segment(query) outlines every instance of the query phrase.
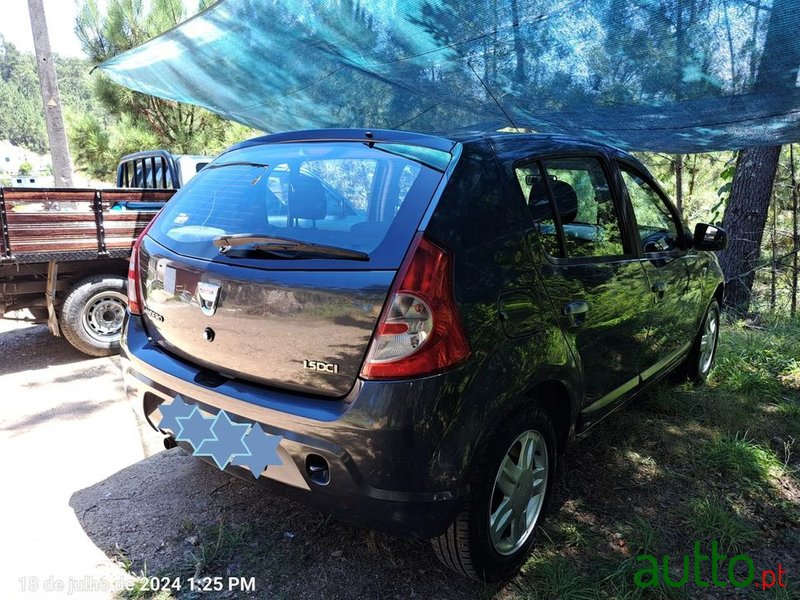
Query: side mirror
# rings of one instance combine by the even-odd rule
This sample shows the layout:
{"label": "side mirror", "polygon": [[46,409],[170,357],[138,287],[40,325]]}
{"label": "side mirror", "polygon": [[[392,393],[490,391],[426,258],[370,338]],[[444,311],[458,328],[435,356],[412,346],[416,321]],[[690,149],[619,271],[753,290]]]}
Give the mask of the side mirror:
{"label": "side mirror", "polygon": [[711,251],[718,251],[726,249],[729,241],[725,230],[716,226],[704,223],[698,223],[695,227],[692,243],[693,247],[698,250]]}

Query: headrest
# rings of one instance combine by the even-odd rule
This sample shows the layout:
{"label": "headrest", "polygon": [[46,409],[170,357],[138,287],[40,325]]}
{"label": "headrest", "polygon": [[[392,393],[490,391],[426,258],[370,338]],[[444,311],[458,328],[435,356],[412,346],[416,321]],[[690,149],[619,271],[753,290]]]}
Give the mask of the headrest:
{"label": "headrest", "polygon": [[552,212],[546,188],[540,177],[529,178],[528,182],[531,186],[528,200],[529,210],[532,217],[533,221],[537,223],[543,220],[552,219]]}
{"label": "headrest", "polygon": [[565,182],[557,180],[551,180],[550,183],[557,209],[561,218],[562,224],[572,223],[577,216],[578,210],[578,202],[577,195],[573,187]]}
{"label": "headrest", "polygon": [[[567,183],[550,177],[549,183],[554,196],[555,204],[560,215],[562,224],[567,224],[573,222],[577,215],[578,209],[577,195],[573,188]],[[539,177],[527,180],[531,187],[528,202],[530,211],[534,222],[552,218],[552,212],[544,183]]]}
{"label": "headrest", "polygon": [[308,175],[298,175],[291,180],[288,192],[288,214],[290,218],[307,219],[311,220],[324,219],[327,213],[327,202],[325,189],[321,181]]}

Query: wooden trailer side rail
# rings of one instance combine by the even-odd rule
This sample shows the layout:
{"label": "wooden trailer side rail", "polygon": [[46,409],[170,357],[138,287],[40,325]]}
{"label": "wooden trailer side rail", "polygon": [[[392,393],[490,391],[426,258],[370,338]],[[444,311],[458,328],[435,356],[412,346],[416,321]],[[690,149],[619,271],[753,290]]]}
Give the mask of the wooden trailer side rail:
{"label": "wooden trailer side rail", "polygon": [[[127,189],[94,190],[90,189],[42,189],[0,188],[0,262],[22,263],[45,262],[52,260],[85,260],[95,258],[123,257],[128,254],[136,238],[155,215],[159,207],[175,194],[173,190]],[[26,205],[59,203],[61,210],[19,211]],[[132,203],[133,210],[111,210],[116,203]],[[139,210],[135,209],[137,203],[147,203],[147,208]]]}

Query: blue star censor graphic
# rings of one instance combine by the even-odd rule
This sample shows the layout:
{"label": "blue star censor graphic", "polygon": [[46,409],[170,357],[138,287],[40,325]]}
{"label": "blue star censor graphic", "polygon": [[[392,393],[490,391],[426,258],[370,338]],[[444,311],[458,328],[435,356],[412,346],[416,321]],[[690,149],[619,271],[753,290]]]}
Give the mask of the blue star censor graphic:
{"label": "blue star censor graphic", "polygon": [[215,421],[215,418],[204,417],[198,408],[195,406],[189,416],[176,418],[180,428],[175,435],[175,439],[179,441],[187,441],[196,449],[206,440],[214,440],[215,437],[211,430],[212,425]]}
{"label": "blue star censor graphic", "polygon": [[208,439],[204,441],[195,449],[194,456],[210,456],[220,469],[224,469],[234,455],[249,454],[249,450],[243,441],[251,426],[247,424],[240,424],[232,422],[225,411],[221,410],[217,415],[211,427],[211,431],[214,435],[214,439]]}
{"label": "blue star censor graphic", "polygon": [[279,465],[283,463],[277,453],[277,448],[282,438],[283,437],[266,434],[259,425],[254,425],[244,440],[245,443],[250,452],[249,454],[239,455],[234,456],[231,464],[243,466],[247,467],[257,479],[268,465]]}
{"label": "blue star censor graphic", "polygon": [[180,417],[187,417],[192,411],[194,407],[184,402],[181,396],[177,396],[169,405],[162,404],[159,408],[162,415],[161,420],[157,426],[161,429],[168,429],[175,433],[180,431],[181,425],[176,419]]}

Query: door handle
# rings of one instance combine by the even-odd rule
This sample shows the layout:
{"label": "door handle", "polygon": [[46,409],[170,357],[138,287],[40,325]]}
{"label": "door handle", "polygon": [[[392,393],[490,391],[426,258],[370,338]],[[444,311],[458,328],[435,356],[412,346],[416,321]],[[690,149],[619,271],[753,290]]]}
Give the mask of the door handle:
{"label": "door handle", "polygon": [[658,299],[663,299],[667,289],[667,284],[662,281],[656,281],[652,286],[651,291],[656,295]]}
{"label": "door handle", "polygon": [[562,314],[570,319],[571,324],[574,326],[580,326],[583,322],[590,308],[588,302],[584,301],[573,301],[566,304],[562,307]]}

